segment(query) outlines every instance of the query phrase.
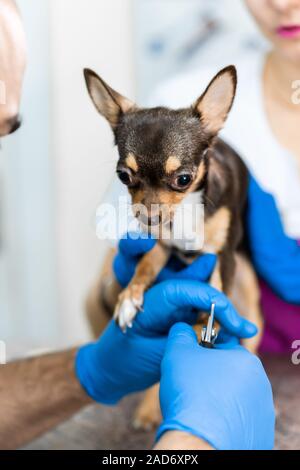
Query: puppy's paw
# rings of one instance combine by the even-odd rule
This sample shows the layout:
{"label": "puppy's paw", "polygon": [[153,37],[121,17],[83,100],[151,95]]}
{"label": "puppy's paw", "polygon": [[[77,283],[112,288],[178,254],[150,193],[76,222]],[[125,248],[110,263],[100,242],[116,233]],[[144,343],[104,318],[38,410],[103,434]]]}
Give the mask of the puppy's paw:
{"label": "puppy's paw", "polygon": [[140,285],[129,285],[119,296],[117,305],[115,309],[114,318],[124,333],[127,328],[132,328],[133,321],[139,311],[142,311],[142,308],[144,296],[144,286]]}

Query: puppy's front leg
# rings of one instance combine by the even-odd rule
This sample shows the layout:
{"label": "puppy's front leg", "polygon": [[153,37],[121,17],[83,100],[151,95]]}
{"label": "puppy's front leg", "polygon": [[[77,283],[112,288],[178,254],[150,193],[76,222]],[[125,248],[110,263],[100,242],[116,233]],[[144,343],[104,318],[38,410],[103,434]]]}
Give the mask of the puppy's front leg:
{"label": "puppy's front leg", "polygon": [[114,317],[122,330],[125,331],[127,327],[131,327],[134,319],[138,311],[142,309],[145,291],[150,287],[163,267],[166,265],[170,255],[170,250],[158,242],[153,249],[144,255],[138,264],[133,278],[125,290],[123,290],[118,299],[118,303],[115,310]]}

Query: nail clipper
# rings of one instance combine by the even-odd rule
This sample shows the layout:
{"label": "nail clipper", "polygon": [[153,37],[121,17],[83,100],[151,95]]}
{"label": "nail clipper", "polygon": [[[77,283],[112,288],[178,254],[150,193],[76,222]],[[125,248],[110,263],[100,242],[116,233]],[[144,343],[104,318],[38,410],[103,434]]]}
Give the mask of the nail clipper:
{"label": "nail clipper", "polygon": [[217,332],[215,328],[214,327],[215,307],[215,303],[212,303],[211,307],[211,311],[210,314],[208,318],[207,326],[203,327],[201,334],[201,340],[200,345],[206,348],[208,348],[212,349],[214,346],[215,342],[217,338]]}

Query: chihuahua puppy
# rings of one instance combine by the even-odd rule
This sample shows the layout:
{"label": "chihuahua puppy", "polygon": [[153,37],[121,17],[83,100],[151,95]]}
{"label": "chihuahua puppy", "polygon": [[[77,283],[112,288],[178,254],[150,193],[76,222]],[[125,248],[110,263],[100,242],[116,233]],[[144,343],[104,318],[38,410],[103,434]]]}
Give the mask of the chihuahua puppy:
{"label": "chihuahua puppy", "polygon": [[[129,285],[120,295],[115,311],[115,318],[123,330],[131,326],[136,314],[142,307],[144,294],[174,252],[188,263],[203,253],[215,253],[218,257],[218,262],[210,280],[211,285],[229,295],[232,291],[237,257],[243,235],[243,214],[247,198],[248,172],[242,160],[227,144],[217,137],[224,124],[233,104],[237,85],[237,74],[234,66],[229,66],[218,73],[212,80],[205,91],[190,108],[175,110],[160,107],[152,109],[142,109],[115,91],[91,70],[85,69],[84,74],[89,94],[98,112],[107,119],[113,131],[120,158],[117,167],[117,172],[122,183],[126,185],[131,196],[136,215],[143,228],[155,234],[160,240],[154,248],[142,258]],[[171,236],[174,226],[176,210],[185,201],[204,204],[204,243],[199,245],[200,233],[196,238],[197,242],[191,251],[191,241],[180,243]],[[247,279],[254,278],[249,265]],[[255,282],[251,282],[251,289],[254,289]],[[159,238],[164,231],[164,238]],[[245,259],[242,263],[245,270]]]}
{"label": "chihuahua puppy", "polygon": [[[112,128],[119,153],[117,173],[122,183],[127,186],[132,200],[135,215],[143,228],[156,236],[158,242],[152,250],[144,255],[138,264],[134,276],[126,289],[120,293],[113,316],[123,330],[131,326],[138,311],[142,309],[144,293],[151,285],[170,257],[174,253],[188,264],[203,253],[215,253],[218,260],[209,282],[212,286],[228,295],[240,312],[259,327],[260,335],[244,342],[251,351],[256,352],[260,339],[262,324],[259,305],[259,289],[255,274],[250,263],[243,253],[243,216],[247,199],[248,171],[240,157],[225,143],[218,136],[232,107],[236,92],[237,76],[235,67],[229,66],[218,73],[191,107],[177,110],[160,107],[152,109],[142,109],[107,85],[95,72],[85,68],[84,73],[88,92],[98,112],[105,117]],[[198,232],[193,240],[178,240],[173,237],[177,208],[187,203],[204,205],[203,221],[198,226],[198,231],[204,230],[204,238]],[[148,429],[160,422],[156,388],[147,392],[146,399],[139,408],[135,421],[136,427]]]}

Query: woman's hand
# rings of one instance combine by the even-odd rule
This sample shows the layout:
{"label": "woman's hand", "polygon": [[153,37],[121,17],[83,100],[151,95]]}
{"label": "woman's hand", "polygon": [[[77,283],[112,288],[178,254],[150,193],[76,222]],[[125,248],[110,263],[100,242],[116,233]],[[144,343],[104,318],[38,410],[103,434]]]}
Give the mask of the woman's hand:
{"label": "woman's hand", "polygon": [[281,298],[290,303],[300,304],[300,248],[297,242],[287,236],[284,232],[279,212],[274,199],[272,195],[267,193],[262,190],[253,177],[251,177],[249,186],[248,211],[247,216],[248,232],[251,251],[255,267],[260,275]]}
{"label": "woman's hand", "polygon": [[[114,260],[113,267],[116,278],[122,287],[126,287],[130,281],[134,274],[136,266],[143,255],[151,250],[156,245],[157,241],[151,237],[145,238],[145,234],[141,237],[138,233],[128,233],[125,237],[120,240],[118,252]],[[208,254],[197,258],[195,262],[186,267],[179,260],[174,257],[170,260],[167,266],[162,270],[157,279],[157,283],[170,279],[190,279],[203,281],[207,281],[212,273],[216,263],[216,255]]]}
{"label": "woman's hand", "polygon": [[158,440],[162,437],[165,432],[178,431],[192,434],[208,443],[214,448],[220,450],[237,450],[272,449],[274,445],[274,437],[275,417],[271,386],[259,359],[240,346],[237,339],[226,334],[220,335],[216,349],[206,349],[199,345],[194,331],[189,325],[180,323],[173,326],[170,332],[165,354],[162,363],[162,372],[160,386],[160,399],[163,421],[158,432]]}
{"label": "woman's hand", "polygon": [[83,347],[79,350],[76,360],[76,371],[79,381],[90,397],[103,404],[115,404],[127,394],[143,390],[160,381],[161,363],[165,350],[169,330],[173,324],[182,321],[191,324],[195,323],[198,311],[210,311],[211,303],[216,303],[215,313],[216,318],[227,331],[239,338],[246,338],[254,336],[257,332],[255,325],[240,317],[226,296],[206,284],[190,280],[173,280],[157,284],[145,294],[144,311],[138,314],[131,329],[124,334],[113,320],[98,341]]}

